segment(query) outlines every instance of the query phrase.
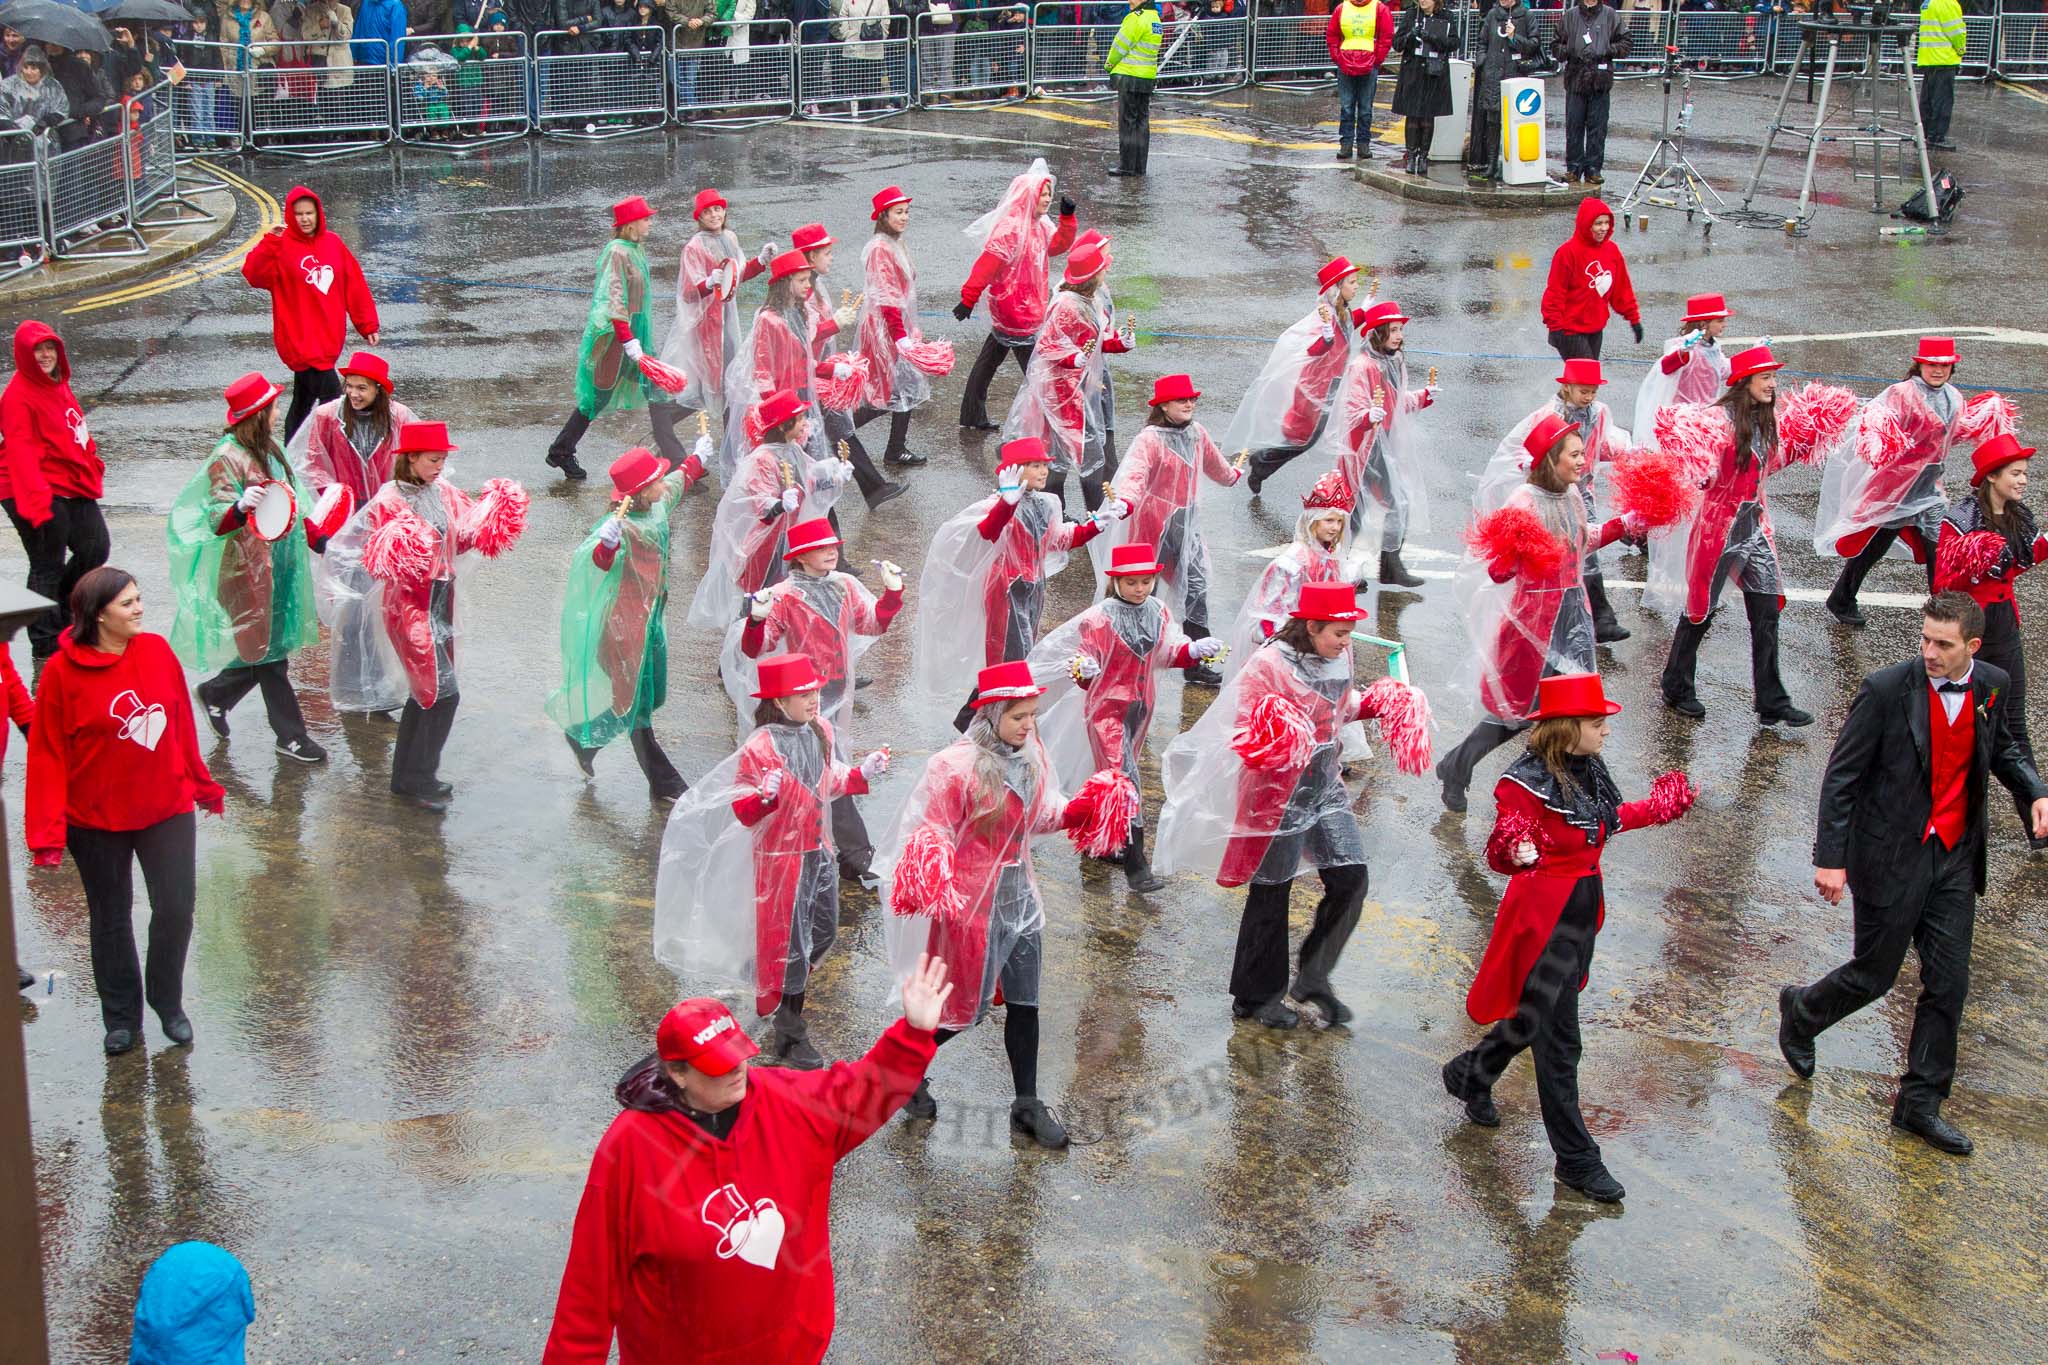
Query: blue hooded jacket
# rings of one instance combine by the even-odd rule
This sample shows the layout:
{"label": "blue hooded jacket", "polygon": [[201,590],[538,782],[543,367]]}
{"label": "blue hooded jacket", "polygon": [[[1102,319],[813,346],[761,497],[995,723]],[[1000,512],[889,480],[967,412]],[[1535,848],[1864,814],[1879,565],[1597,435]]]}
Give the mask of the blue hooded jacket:
{"label": "blue hooded jacket", "polygon": [[249,1276],[233,1255],[210,1243],[189,1240],[166,1249],[146,1273],[137,1299],[128,1365],[245,1365],[244,1338],[255,1315]]}
{"label": "blue hooded jacket", "polygon": [[[363,0],[352,31],[351,55],[355,64],[392,66],[402,59],[401,44],[408,26],[408,14],[401,0]],[[373,40],[383,39],[383,46]]]}

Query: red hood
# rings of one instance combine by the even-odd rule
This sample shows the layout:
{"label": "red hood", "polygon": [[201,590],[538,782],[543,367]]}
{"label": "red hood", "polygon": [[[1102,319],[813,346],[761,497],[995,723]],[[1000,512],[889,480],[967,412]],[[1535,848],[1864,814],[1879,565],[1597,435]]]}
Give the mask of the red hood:
{"label": "red hood", "polygon": [[[29,381],[55,387],[68,384],[70,373],[68,354],[62,340],[55,331],[43,323],[30,319],[19,324],[14,335],[14,359],[17,372]],[[45,374],[33,355],[34,348],[45,341],[54,341],[58,347],[59,361],[56,375],[52,377]]]}
{"label": "red hood", "polygon": [[1610,226],[1607,240],[1612,241],[1616,218],[1612,209],[1599,199],[1590,197],[1581,201],[1576,214],[1575,238],[1583,245],[1590,248],[1595,246],[1590,230],[1594,221],[1603,216],[1609,219]]}
{"label": "red hood", "polygon": [[[309,188],[302,185],[291,188],[284,201],[284,222],[288,233],[301,240],[308,242],[315,240],[325,229],[324,207],[318,195]],[[296,226],[293,210],[295,203],[301,198],[311,200],[316,209],[316,228],[311,235],[300,233]]]}
{"label": "red hood", "polygon": [[73,637],[73,629],[67,625],[60,634],[59,645],[64,655],[73,663],[82,667],[97,669],[109,668],[120,662],[125,655],[109,653],[77,643]]}

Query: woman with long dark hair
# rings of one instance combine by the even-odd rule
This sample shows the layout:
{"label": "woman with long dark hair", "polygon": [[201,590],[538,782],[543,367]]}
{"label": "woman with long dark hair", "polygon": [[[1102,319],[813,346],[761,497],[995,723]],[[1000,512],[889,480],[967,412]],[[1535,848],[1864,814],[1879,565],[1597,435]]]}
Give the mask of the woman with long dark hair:
{"label": "woman with long dark hair", "polygon": [[335,483],[348,488],[354,508],[364,505],[390,477],[398,430],[416,418],[408,407],[397,400],[388,364],[373,352],[357,351],[341,366],[343,397],[319,404],[285,446],[285,455],[316,496]]}
{"label": "woman with long dark hair", "polygon": [[[165,638],[142,630],[144,604],[132,575],[104,565],[81,577],[69,604],[73,624],[64,631],[37,690],[37,716],[29,737],[25,837],[36,867],[56,867],[67,847],[77,863],[89,910],[94,985],[100,997],[107,1055],[126,1052],[139,1040],[145,1003],[155,1010],[168,1039],[188,1046],[194,1034],[182,1006],[183,971],[195,900],[195,805],[220,815],[225,798],[198,752],[195,723],[181,666]],[[151,907],[146,968],[138,959],[133,930],[133,866],[140,861]]]}
{"label": "woman with long dark hair", "polygon": [[845,357],[816,359],[812,346],[813,322],[809,310],[816,278],[803,251],[791,250],[778,254],[770,264],[770,286],[733,363],[726,370],[726,427],[720,453],[720,475],[729,486],[737,466],[759,444],[759,432],[749,430],[749,419],[771,396],[786,391],[800,399],[808,418],[804,447],[813,464],[834,466],[821,472],[835,488],[853,479],[852,465],[837,460],[827,441],[824,417],[817,398],[817,380],[833,376]]}

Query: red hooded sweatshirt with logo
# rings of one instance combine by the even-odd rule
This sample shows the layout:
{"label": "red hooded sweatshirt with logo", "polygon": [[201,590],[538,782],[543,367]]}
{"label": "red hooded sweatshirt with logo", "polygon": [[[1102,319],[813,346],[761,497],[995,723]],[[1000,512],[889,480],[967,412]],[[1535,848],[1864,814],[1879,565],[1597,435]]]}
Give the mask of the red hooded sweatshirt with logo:
{"label": "red hooded sweatshirt with logo", "polygon": [[[283,229],[265,234],[243,260],[242,273],[251,286],[271,292],[274,341],[279,357],[291,370],[334,370],[344,346],[349,322],[366,338],[380,328],[376,306],[355,256],[339,236],[326,228],[324,208],[315,192],[300,185],[287,193]],[[301,199],[311,200],[316,210],[316,228],[310,236],[298,230],[292,207]]]}
{"label": "red hooded sweatshirt with logo", "polygon": [[[1548,330],[1569,333],[1594,333],[1604,329],[1610,309],[1633,325],[1641,320],[1625,259],[1613,236],[1614,211],[1597,198],[1588,198],[1579,203],[1574,234],[1555,252],[1541,303],[1542,320]],[[1607,239],[1595,245],[1590,232],[1595,221],[1603,216],[1609,220],[1610,230]]]}
{"label": "red hooded sweatshirt with logo", "polygon": [[754,1068],[730,1134],[720,1141],[681,1113],[627,1109],[619,1114],[598,1144],[575,1221],[543,1365],[604,1365],[616,1334],[620,1365],[795,1365],[820,1361],[832,1336],[836,1311],[829,1234],[831,1185],[836,1164],[899,1110],[921,1079],[936,1049],[935,1035],[898,1019],[861,1060],[811,1072]]}
{"label": "red hooded sweatshirt with logo", "polygon": [[[18,325],[14,335],[15,373],[0,396],[0,498],[13,499],[18,514],[37,527],[50,520],[52,496],[99,499],[103,492],[104,467],[79,403],[69,384],[68,352],[55,332],[40,321],[28,320]],[[44,341],[56,343],[59,361],[54,375],[45,374],[32,352]]]}
{"label": "red hooded sweatshirt with logo", "polygon": [[35,854],[63,849],[68,824],[121,832],[142,829],[201,805],[219,814],[225,792],[212,778],[198,751],[194,716],[182,667],[162,635],[138,633],[121,654],[114,654],[78,644],[67,627],[40,680],[28,748],[26,795],[26,843]]}

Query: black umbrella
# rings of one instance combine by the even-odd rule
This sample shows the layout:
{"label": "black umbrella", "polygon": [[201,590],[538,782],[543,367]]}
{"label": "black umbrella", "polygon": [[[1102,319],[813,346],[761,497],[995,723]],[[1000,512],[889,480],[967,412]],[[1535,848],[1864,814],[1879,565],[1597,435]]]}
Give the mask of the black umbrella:
{"label": "black umbrella", "polygon": [[152,24],[159,23],[173,24],[195,22],[188,10],[171,0],[121,0],[117,4],[99,14],[98,18],[108,22],[126,22]]}
{"label": "black umbrella", "polygon": [[52,0],[14,0],[0,7],[0,25],[14,29],[32,42],[57,44],[65,48],[107,53],[111,48],[111,40],[105,28],[96,17]]}

